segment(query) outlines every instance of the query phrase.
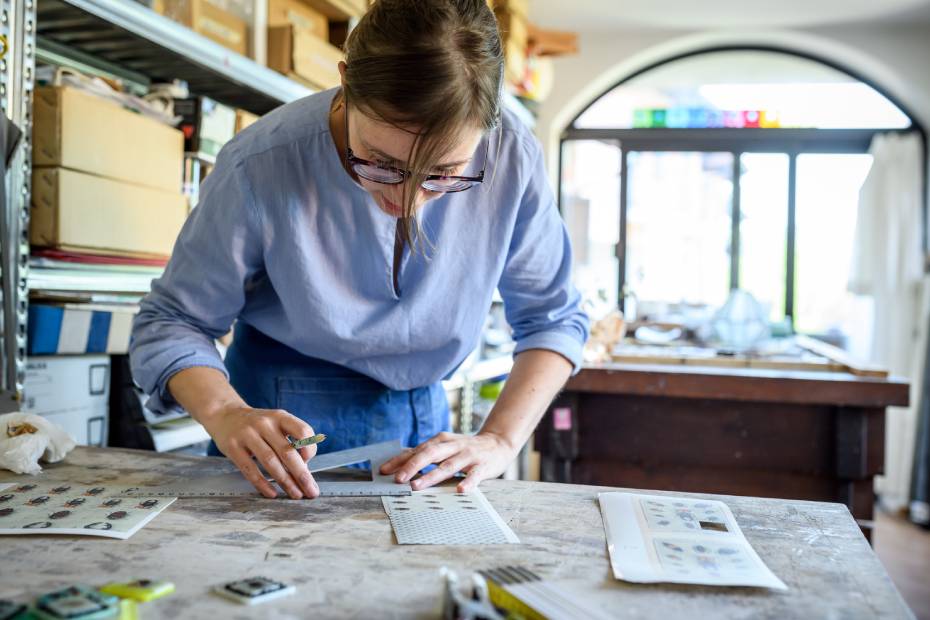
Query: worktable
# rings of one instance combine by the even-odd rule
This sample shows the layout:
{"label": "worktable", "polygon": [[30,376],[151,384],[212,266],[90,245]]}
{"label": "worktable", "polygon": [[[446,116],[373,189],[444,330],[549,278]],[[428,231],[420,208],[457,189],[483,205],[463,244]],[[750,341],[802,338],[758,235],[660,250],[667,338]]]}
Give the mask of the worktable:
{"label": "worktable", "polygon": [[[472,570],[507,564],[521,564],[581,595],[619,618],[913,618],[845,506],[836,504],[737,497],[704,496],[728,502],[745,534],[765,562],[790,587],[786,593],[760,589],[624,584],[610,576],[604,529],[596,499],[597,493],[608,489],[588,486],[495,480],[481,483],[486,497],[521,539],[522,544],[493,546],[397,546],[379,498],[328,498],[301,501],[246,498],[179,499],[127,541],[73,536],[7,536],[0,540],[0,597],[22,600],[77,582],[97,586],[109,581],[145,577],[172,580],[178,592],[140,607],[142,618],[255,618],[344,617],[377,618],[436,617],[441,597],[440,566],[450,566],[463,577]],[[226,459],[170,455],[118,449],[78,448],[61,464],[46,466],[43,478],[81,483],[137,484],[168,483],[172,478],[219,474],[233,469]],[[296,584],[296,595],[248,608],[207,593],[212,585],[257,574]],[[0,471],[0,482],[32,479]]]}
{"label": "worktable", "polygon": [[885,408],[908,404],[909,385],[900,379],[855,376],[847,373],[613,363],[586,365],[565,387],[538,428],[533,442],[541,454],[541,479],[548,481],[669,490],[843,502],[869,534],[873,515],[873,477],[883,472],[885,445]]}

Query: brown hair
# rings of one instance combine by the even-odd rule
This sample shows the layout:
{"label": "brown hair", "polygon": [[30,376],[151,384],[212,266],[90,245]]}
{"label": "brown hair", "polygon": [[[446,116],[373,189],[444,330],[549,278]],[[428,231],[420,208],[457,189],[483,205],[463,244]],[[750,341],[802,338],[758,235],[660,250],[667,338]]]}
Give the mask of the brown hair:
{"label": "brown hair", "polygon": [[407,226],[400,226],[403,241],[411,246],[419,231],[413,210],[417,189],[435,163],[454,146],[459,131],[469,126],[488,131],[496,127],[500,114],[500,102],[503,73],[503,53],[496,20],[485,0],[378,0],[350,33],[345,45],[346,61],[344,93],[348,101],[366,115],[417,134],[404,167],[412,172],[412,178],[405,182],[402,205]]}

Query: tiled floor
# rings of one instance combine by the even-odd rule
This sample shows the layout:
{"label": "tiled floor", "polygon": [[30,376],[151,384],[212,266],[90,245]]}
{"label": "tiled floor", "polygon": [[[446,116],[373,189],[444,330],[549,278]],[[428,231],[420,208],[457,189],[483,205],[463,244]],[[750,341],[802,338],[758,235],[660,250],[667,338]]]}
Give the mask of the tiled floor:
{"label": "tiled floor", "polygon": [[876,529],[873,535],[874,549],[890,575],[896,586],[919,620],[930,620],[930,531],[914,525],[903,518],[879,511],[877,517]]}

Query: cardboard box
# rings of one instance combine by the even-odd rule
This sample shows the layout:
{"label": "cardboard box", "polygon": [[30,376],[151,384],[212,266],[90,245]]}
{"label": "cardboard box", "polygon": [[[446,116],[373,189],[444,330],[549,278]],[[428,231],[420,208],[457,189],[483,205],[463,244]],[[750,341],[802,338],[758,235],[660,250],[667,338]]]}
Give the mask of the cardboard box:
{"label": "cardboard box", "polygon": [[244,20],[206,0],[163,0],[162,7],[165,16],[186,26],[192,30],[242,55],[248,55],[249,49],[248,24]]}
{"label": "cardboard box", "polygon": [[329,34],[329,23],[327,17],[299,0],[268,0],[268,27],[293,25],[308,31],[320,39],[328,40]]}
{"label": "cardboard box", "polygon": [[529,34],[529,28],[525,17],[512,13],[496,13],[497,17],[502,39],[505,46],[512,44],[521,47],[525,50],[528,46]]}
{"label": "cardboard box", "polygon": [[185,151],[215,157],[226,143],[233,138],[236,132],[236,110],[205,97],[193,97],[186,99],[174,99],[174,113],[182,117],[180,127],[185,137]]}
{"label": "cardboard box", "polygon": [[30,239],[32,244],[76,251],[86,250],[144,256],[169,256],[187,213],[186,201],[183,195],[91,175],[62,168],[36,168],[33,173]]}
{"label": "cardboard box", "polygon": [[505,59],[505,77],[508,82],[512,84],[518,85],[522,84],[526,76],[527,62],[526,48],[519,45],[513,42],[507,42],[504,47]]}
{"label": "cardboard box", "polygon": [[498,11],[496,14],[501,34],[505,57],[505,76],[508,82],[515,84],[521,84],[525,79],[528,42],[528,27],[526,18],[516,13]]}
{"label": "cardboard box", "polygon": [[183,155],[183,134],[178,130],[122,108],[111,102],[70,87],[40,87],[35,90],[33,108],[33,164],[38,167],[59,166],[169,191],[179,191],[182,183]]}
{"label": "cardboard box", "polygon": [[235,133],[237,134],[256,122],[260,117],[245,110],[237,109],[235,119]]}
{"label": "cardboard box", "polygon": [[528,45],[534,56],[556,56],[572,54],[577,54],[579,50],[578,39],[578,34],[574,32],[548,30],[537,27],[532,24],[528,24]]}
{"label": "cardboard box", "polygon": [[313,87],[325,89],[341,85],[341,78],[338,69],[338,63],[344,59],[343,52],[338,48],[313,36],[307,32],[292,26],[268,28],[268,66],[288,76],[306,82]]}
{"label": "cardboard box", "polygon": [[488,0],[489,6],[497,12],[502,12],[513,13],[526,18],[529,13],[529,0]]}
{"label": "cardboard box", "polygon": [[305,0],[305,2],[315,10],[326,16],[329,20],[336,21],[345,21],[355,17],[360,17],[368,11],[369,5],[368,0]]}
{"label": "cardboard box", "polygon": [[105,446],[107,441],[109,392],[110,388],[110,357],[103,356],[63,356],[31,358],[27,361],[24,385],[23,411],[43,416],[64,429],[81,445]]}
{"label": "cardboard box", "polygon": [[255,0],[207,0],[210,4],[243,20],[248,24],[251,24],[254,18],[255,6]]}

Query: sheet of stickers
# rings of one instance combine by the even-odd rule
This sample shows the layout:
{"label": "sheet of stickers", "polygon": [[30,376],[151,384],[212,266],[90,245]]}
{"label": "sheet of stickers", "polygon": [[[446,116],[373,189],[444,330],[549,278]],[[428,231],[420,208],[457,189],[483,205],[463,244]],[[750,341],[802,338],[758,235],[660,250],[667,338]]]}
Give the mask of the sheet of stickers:
{"label": "sheet of stickers", "polygon": [[786,590],[785,584],[771,572],[745,538],[728,506],[724,502],[680,497],[643,495],[619,492],[599,493],[598,498],[607,534],[609,555],[614,576],[621,580],[639,583],[673,583],[730,586],[751,586]]}
{"label": "sheet of stickers", "polygon": [[66,482],[44,482],[38,483],[0,484],[0,535],[49,534],[85,535],[127,539],[177,499],[161,497],[113,497],[105,486],[74,485]]}

